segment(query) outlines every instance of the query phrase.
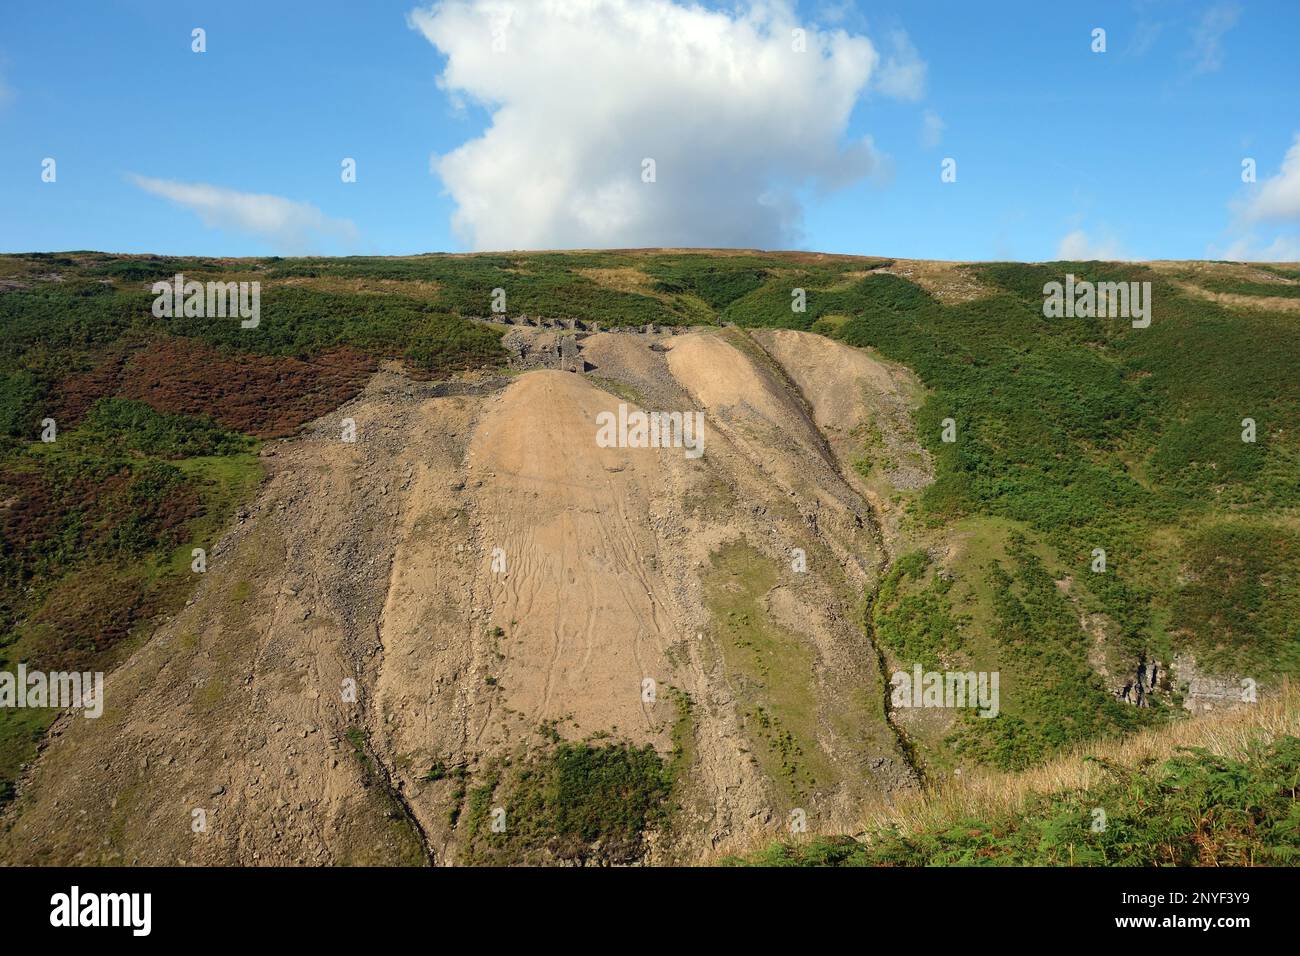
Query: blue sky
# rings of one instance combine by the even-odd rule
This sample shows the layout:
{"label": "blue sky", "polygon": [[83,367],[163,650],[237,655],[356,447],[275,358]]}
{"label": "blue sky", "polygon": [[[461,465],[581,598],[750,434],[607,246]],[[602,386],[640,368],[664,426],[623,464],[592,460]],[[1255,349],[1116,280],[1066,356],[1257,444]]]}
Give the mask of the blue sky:
{"label": "blue sky", "polygon": [[[415,2],[124,2],[8,5],[0,18],[0,252],[86,249],[179,254],[403,254],[483,248],[598,247],[657,244],[766,246],[918,258],[1039,260],[1058,257],[1300,259],[1300,5],[1290,2],[1152,0],[1112,3],[894,3],[708,4],[709,17],[667,0],[603,0],[560,28],[524,1],[500,32],[509,45],[485,54],[493,32],[471,25],[500,15],[502,0]],[[783,60],[792,22],[812,34],[804,60]],[[641,157],[657,157],[658,181],[641,180]],[[742,63],[741,79],[719,67],[720,50]],[[356,158],[357,182],[340,181],[342,158]],[[955,158],[957,182],[940,182],[940,163]],[[194,27],[206,29],[207,52],[190,50]],[[1241,182],[1245,157],[1257,161],[1257,183]],[[1106,29],[1106,53],[1090,50],[1096,27]],[[42,160],[56,160],[56,182],[42,182]],[[778,66],[747,73],[747,58]]]}

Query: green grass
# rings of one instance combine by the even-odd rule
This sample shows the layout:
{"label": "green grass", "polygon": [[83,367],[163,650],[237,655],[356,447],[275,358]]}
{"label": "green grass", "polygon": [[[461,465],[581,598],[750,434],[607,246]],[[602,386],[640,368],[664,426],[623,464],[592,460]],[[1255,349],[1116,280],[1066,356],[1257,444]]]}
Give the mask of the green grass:
{"label": "green grass", "polygon": [[965,710],[951,742],[957,753],[1003,769],[1020,769],[1036,764],[1072,745],[1100,738],[1118,736],[1163,718],[1162,707],[1139,709],[1115,700],[1088,662],[1088,637],[1080,629],[1077,611],[1060,591],[1042,561],[1023,536],[1013,535],[1009,543],[1009,564],[994,563],[987,572],[992,594],[994,621],[988,635],[994,646],[1000,680],[1001,714],[990,720]]}
{"label": "green grass", "polygon": [[730,258],[725,259],[690,255],[671,258],[658,256],[647,271],[657,280],[655,287],[658,291],[674,294],[690,293],[697,297],[711,309],[717,311],[724,309],[733,302],[760,287],[768,280],[769,272],[753,260]]}
{"label": "green grass", "polygon": [[1300,269],[1279,267],[1269,265],[1257,264],[1255,268],[1286,278],[1296,280],[1300,280]]}
{"label": "green grass", "polygon": [[1295,608],[1300,607],[1300,532],[1252,520],[1226,521],[1206,525],[1186,540],[1183,562],[1189,573],[1174,593],[1171,625],[1186,637],[1203,668],[1231,674],[1259,675],[1277,672],[1293,673],[1300,669],[1300,641],[1296,640]]}
{"label": "green grass", "polygon": [[934,572],[928,555],[923,551],[914,551],[896,560],[880,585],[871,608],[875,635],[907,670],[919,662],[927,671],[941,669],[941,658],[948,658],[961,646],[961,634],[947,597],[953,581]]}
{"label": "green grass", "polygon": [[1264,282],[1211,277],[1198,279],[1201,287],[1215,292],[1251,296],[1300,298],[1300,284],[1288,284],[1272,282]]}
{"label": "green grass", "polygon": [[791,806],[831,780],[831,769],[818,745],[818,711],[814,688],[814,654],[805,638],[774,623],[765,609],[764,598],[777,582],[777,566],[745,541],[727,544],[714,555],[704,579],[705,598],[728,671],[734,674],[738,700],[745,717],[745,729],[765,774],[782,788]]}
{"label": "green grass", "polygon": [[945,737],[921,727],[916,730],[927,763],[945,767],[967,760],[1008,770],[1029,767],[1084,741],[1118,736],[1170,717],[1167,706],[1138,709],[1115,700],[1089,662],[1092,638],[1080,625],[1081,608],[1056,584],[1060,570],[1049,549],[1013,522],[962,521],[957,555],[941,568],[922,550],[896,559],[870,605],[874,632],[894,666],[909,672],[919,662],[924,670],[998,672],[1000,715],[985,719],[973,710],[960,710]]}
{"label": "green grass", "polygon": [[670,762],[667,769],[670,777],[676,784],[682,784],[689,779],[690,771],[694,764],[696,753],[694,737],[695,721],[694,712],[695,704],[688,693],[671,687],[670,691],[675,709],[675,717],[671,732],[671,736],[673,747]]}
{"label": "green grass", "polygon": [[[905,315],[933,303],[932,297],[918,286],[904,279],[888,274],[872,274],[858,280],[845,287],[839,281],[841,272],[862,269],[861,263],[849,267],[812,269],[780,274],[749,294],[731,303],[722,313],[723,320],[747,327],[770,327],[810,329],[824,318],[830,322],[841,316],[872,317],[878,315]],[[806,295],[806,309],[803,313],[792,311],[792,291],[803,288]]]}
{"label": "green grass", "polygon": [[14,797],[14,786],[22,764],[31,760],[35,754],[37,745],[58,713],[50,709],[4,708],[0,713],[0,806]]}
{"label": "green grass", "polygon": [[379,278],[436,282],[440,288],[429,308],[460,317],[491,317],[493,290],[505,289],[507,314],[555,317],[579,317],[597,320],[606,325],[671,324],[690,322],[689,312],[684,306],[647,295],[610,290],[579,274],[577,269],[612,265],[603,257],[588,259],[579,256],[539,255],[454,257],[436,255],[397,260],[364,258],[287,260],[268,271],[271,278],[310,277]]}
{"label": "green grass", "polygon": [[272,286],[262,291],[261,322],[256,329],[243,330],[238,322],[188,318],[168,319],[168,333],[199,339],[227,349],[252,351],[265,354],[309,357],[327,349],[346,346],[384,358],[404,358],[418,368],[439,374],[460,368],[499,363],[504,355],[499,346],[500,331],[472,322],[414,297],[336,292],[296,286]]}

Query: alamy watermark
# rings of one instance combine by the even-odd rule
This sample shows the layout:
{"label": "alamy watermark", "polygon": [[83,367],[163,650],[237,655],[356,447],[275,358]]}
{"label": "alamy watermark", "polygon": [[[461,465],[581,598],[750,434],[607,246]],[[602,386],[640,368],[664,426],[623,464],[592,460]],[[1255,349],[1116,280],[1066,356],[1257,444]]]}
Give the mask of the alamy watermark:
{"label": "alamy watermark", "polygon": [[897,671],[891,677],[891,702],[894,707],[943,708],[977,708],[982,718],[994,718],[1000,713],[999,672],[925,672],[920,664],[916,664],[912,673]]}
{"label": "alamy watermark", "polygon": [[152,894],[147,892],[99,893],[83,892],[74,884],[67,893],[57,893],[50,897],[51,912],[49,918],[50,926],[58,928],[94,927],[129,927],[135,937],[149,936],[151,929]]}
{"label": "alamy watermark", "polygon": [[704,412],[644,412],[639,410],[629,411],[626,403],[620,403],[617,415],[610,411],[602,411],[595,417],[598,428],[596,439],[599,448],[685,448],[685,458],[698,459],[704,453]]}
{"label": "alamy watermark", "polygon": [[186,317],[213,318],[240,317],[242,329],[254,329],[260,324],[260,301],[261,285],[259,281],[246,282],[186,281],[183,274],[177,274],[172,281],[155,281],[151,290],[155,297],[152,310],[154,316],[160,318]]}
{"label": "alamy watermark", "polygon": [[86,718],[99,718],[103,712],[103,672],[56,672],[28,671],[26,665],[20,663],[15,672],[0,671],[0,707],[29,708],[82,709]]}
{"label": "alamy watermark", "polygon": [[1043,287],[1044,300],[1043,316],[1049,318],[1131,318],[1133,328],[1148,328],[1151,321],[1151,282],[1106,282],[1076,281],[1074,274],[1067,274],[1064,284],[1055,281],[1046,283]]}

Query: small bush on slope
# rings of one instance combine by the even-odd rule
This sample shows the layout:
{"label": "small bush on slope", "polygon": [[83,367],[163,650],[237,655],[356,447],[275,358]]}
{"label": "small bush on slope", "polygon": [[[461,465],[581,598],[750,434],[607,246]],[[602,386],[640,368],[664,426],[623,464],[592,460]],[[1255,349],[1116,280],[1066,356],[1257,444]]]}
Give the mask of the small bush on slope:
{"label": "small bush on slope", "polygon": [[[618,863],[631,863],[642,857],[646,832],[667,825],[674,782],[673,767],[667,767],[652,747],[637,748],[624,743],[560,743],[549,753],[534,756],[517,766],[490,770],[484,783],[470,790],[465,826],[469,842],[468,857],[475,863],[540,863],[556,861]],[[489,816],[496,804],[507,810],[505,832],[491,832]]]}

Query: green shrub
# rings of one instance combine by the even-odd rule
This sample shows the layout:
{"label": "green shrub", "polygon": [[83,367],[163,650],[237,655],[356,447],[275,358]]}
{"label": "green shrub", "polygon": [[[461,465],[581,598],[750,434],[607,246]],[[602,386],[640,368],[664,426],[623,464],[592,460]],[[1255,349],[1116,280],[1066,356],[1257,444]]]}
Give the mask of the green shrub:
{"label": "green shrub", "polygon": [[882,581],[871,610],[875,635],[899,662],[909,668],[918,663],[928,670],[939,669],[941,655],[947,657],[961,645],[960,633],[946,596],[953,583],[935,573],[927,574],[931,567],[927,552],[917,551],[899,558]]}
{"label": "green shrub", "polygon": [[[596,746],[585,743],[560,743],[552,752],[529,761],[499,779],[492,773],[485,784],[472,791],[468,823],[471,837],[477,839],[472,852],[480,862],[540,862],[546,859],[627,863],[639,859],[644,851],[644,836],[651,830],[668,825],[672,779],[653,747],[636,748],[620,742]],[[507,810],[506,832],[493,834],[482,826],[494,800]]]}
{"label": "green shrub", "polygon": [[202,456],[226,456],[248,451],[254,442],[245,436],[225,430],[206,417],[159,413],[143,402],[118,398],[99,399],[90,409],[72,438],[78,445],[87,444],[111,455],[136,454],[173,459]]}

